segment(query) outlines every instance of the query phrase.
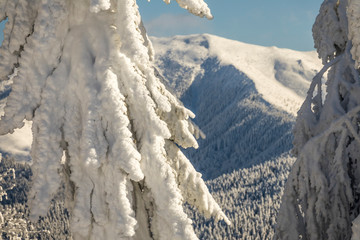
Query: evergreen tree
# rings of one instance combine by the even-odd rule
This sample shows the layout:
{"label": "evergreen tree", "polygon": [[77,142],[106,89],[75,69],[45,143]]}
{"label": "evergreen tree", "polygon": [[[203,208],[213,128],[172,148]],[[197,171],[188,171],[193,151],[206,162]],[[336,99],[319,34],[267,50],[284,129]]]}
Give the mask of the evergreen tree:
{"label": "evergreen tree", "polygon": [[[11,89],[0,125],[0,134],[10,133],[16,128],[22,128],[24,119],[32,121],[33,144],[31,149],[33,178],[28,202],[31,210],[31,217],[35,219],[46,214],[51,200],[58,190],[63,179],[66,186],[66,204],[71,216],[71,229],[74,239],[117,239],[121,238],[146,239],[196,239],[190,220],[183,211],[182,203],[186,201],[196,207],[207,217],[228,220],[210,194],[201,178],[178,147],[198,147],[194,135],[198,134],[190,119],[195,116],[171,95],[155,75],[152,65],[153,49],[141,21],[136,0],[12,0],[0,2],[0,19],[7,19],[4,41],[0,49],[0,62],[1,92]],[[179,5],[194,14],[211,18],[210,10],[202,0],[177,0]]]}
{"label": "evergreen tree", "polygon": [[[322,5],[313,27],[313,36],[319,56],[323,61],[324,67],[314,79],[310,87],[307,97],[298,113],[297,121],[294,131],[294,152],[297,158],[286,186],[278,219],[276,238],[281,239],[350,239],[352,235],[352,222],[359,215],[360,207],[360,135],[360,104],[359,53],[360,33],[359,29],[360,21],[360,5],[358,0],[325,0]],[[326,85],[323,82],[322,75],[328,72]]]}

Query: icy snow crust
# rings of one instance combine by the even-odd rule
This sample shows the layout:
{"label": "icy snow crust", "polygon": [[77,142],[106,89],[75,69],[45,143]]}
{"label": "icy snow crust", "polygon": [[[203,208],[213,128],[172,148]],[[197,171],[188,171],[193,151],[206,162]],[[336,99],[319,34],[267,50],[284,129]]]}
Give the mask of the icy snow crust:
{"label": "icy snow crust", "polygon": [[[0,18],[8,18],[5,30],[5,38],[0,51],[1,61],[0,66],[2,93],[11,88],[0,124],[0,134],[6,134],[24,126],[23,119],[33,121],[32,128],[33,139],[31,148],[33,183],[28,201],[33,219],[46,214],[50,201],[63,180],[67,188],[67,206],[71,213],[71,230],[75,239],[109,239],[128,238],[143,239],[151,235],[161,239],[196,239],[190,220],[183,211],[182,205],[184,200],[195,206],[208,217],[212,216],[229,222],[209,193],[201,177],[177,147],[198,147],[193,135],[196,130],[188,119],[195,116],[180,104],[165,88],[154,74],[151,62],[153,51],[141,22],[135,0],[47,1],[17,1],[0,1]],[[179,1],[179,5],[193,13],[211,18],[210,9],[200,0]]]}

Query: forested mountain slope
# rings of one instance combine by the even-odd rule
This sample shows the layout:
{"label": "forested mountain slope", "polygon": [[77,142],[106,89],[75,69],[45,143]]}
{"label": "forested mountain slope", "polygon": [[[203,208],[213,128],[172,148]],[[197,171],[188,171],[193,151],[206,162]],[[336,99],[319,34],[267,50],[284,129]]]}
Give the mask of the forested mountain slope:
{"label": "forested mountain slope", "polygon": [[206,135],[206,139],[199,139],[199,150],[189,149],[185,151],[197,169],[202,172],[210,190],[234,225],[226,226],[223,222],[216,223],[206,220],[194,210],[189,209],[188,213],[192,215],[196,231],[200,239],[272,239],[285,183],[291,167],[295,159],[288,154],[292,147],[292,131],[297,111],[301,105],[314,75],[321,69],[321,63],[315,52],[301,52],[273,47],[263,47],[234,41],[210,35],[194,35],[190,36],[178,36],[171,38],[152,38],[156,53],[156,67],[166,83],[182,101],[184,105],[196,114],[194,121]]}
{"label": "forested mountain slope", "polygon": [[167,84],[183,102],[185,106],[193,111],[196,115],[194,121],[206,135],[206,139],[199,139],[199,150],[190,149],[185,151],[197,169],[202,172],[205,179],[210,179],[241,168],[252,166],[280,156],[292,149],[292,134],[291,130],[295,120],[296,112],[300,107],[312,78],[322,66],[315,52],[300,52],[272,47],[264,47],[252,45],[230,40],[211,35],[193,35],[191,36],[178,36],[171,38],[152,38],[156,54],[156,65],[159,72]]}

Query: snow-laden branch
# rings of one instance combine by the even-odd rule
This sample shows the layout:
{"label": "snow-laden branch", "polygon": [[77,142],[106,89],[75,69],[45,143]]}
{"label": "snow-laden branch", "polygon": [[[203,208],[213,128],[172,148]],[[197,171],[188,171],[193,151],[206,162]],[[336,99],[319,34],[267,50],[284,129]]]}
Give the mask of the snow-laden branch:
{"label": "snow-laden branch", "polygon": [[[360,174],[358,161],[360,157],[360,125],[360,81],[358,67],[359,24],[360,14],[358,1],[336,0],[325,0],[321,7],[320,11],[313,28],[315,45],[325,65],[313,81],[305,101],[299,112],[294,131],[294,150],[298,158],[294,165],[286,186],[278,218],[277,233],[277,239],[350,239],[359,235],[358,230],[358,224],[360,204],[360,195],[358,187],[360,183]],[[316,88],[323,89],[321,76],[328,71],[328,79],[326,83],[326,94],[324,101],[322,93],[314,94]]]}
{"label": "snow-laden branch", "polygon": [[320,58],[322,59],[324,64],[335,57],[338,52],[344,50],[346,44],[347,38],[347,20],[346,13],[347,3],[346,1],[330,0],[325,0],[322,4],[318,15],[312,29],[313,33],[315,48],[316,48]]}
{"label": "snow-laden branch", "polygon": [[[41,0],[15,0],[0,3],[0,15],[9,18],[5,28],[5,39],[0,51],[1,56],[0,73],[7,85],[13,84],[0,124],[0,134],[6,134],[22,126],[24,118],[33,121],[33,142],[31,151],[33,176],[29,200],[32,219],[46,214],[50,201],[63,180],[66,184],[67,207],[72,212],[71,229],[76,239],[90,238],[95,239],[142,238],[146,235],[162,239],[196,239],[190,220],[183,211],[183,202],[187,201],[199,208],[204,215],[230,223],[210,194],[200,176],[180,152],[179,145],[185,148],[198,146],[193,134],[197,131],[189,119],[195,115],[183,106],[164,86],[155,75],[152,64],[153,50],[142,23],[135,0],[91,0],[85,1]],[[177,1],[181,6],[198,15],[212,18],[207,5],[201,0]],[[10,80],[5,77],[12,73]]]}
{"label": "snow-laden branch", "polygon": [[[294,130],[294,146],[293,153],[298,154],[301,149],[308,140],[315,134],[314,129],[321,113],[323,105],[323,96],[321,91],[322,87],[322,83],[323,75],[328,71],[330,67],[342,60],[345,54],[341,54],[324,65],[322,69],[316,74],[311,83],[304,102],[298,112],[298,116],[295,129]],[[317,93],[315,92],[316,88],[319,89]]]}
{"label": "snow-laden branch", "polygon": [[351,39],[353,45],[351,51],[352,56],[356,63],[356,67],[359,68],[360,66],[360,30],[359,32],[360,24],[360,2],[358,1],[351,0],[347,9],[348,21],[348,36],[350,41]]}
{"label": "snow-laden branch", "polygon": [[[203,0],[176,0],[176,1],[179,5],[181,7],[188,10],[189,12],[193,14],[201,17],[205,17],[209,19],[212,19],[213,17],[211,14],[210,10],[207,5]],[[162,0],[166,3],[169,4],[171,0]]]}

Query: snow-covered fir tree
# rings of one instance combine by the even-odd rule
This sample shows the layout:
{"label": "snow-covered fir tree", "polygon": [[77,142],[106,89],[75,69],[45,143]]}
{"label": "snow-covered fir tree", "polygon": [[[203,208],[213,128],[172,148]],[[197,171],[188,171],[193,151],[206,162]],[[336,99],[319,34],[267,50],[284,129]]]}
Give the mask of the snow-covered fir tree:
{"label": "snow-covered fir tree", "polygon": [[[212,197],[201,178],[179,148],[197,147],[195,136],[198,132],[189,119],[195,116],[180,103],[168,92],[155,75],[152,65],[153,49],[141,21],[136,0],[0,0],[0,19],[7,19],[4,35],[4,41],[0,49],[0,74],[2,91],[11,89],[0,125],[0,134],[12,133],[15,128],[22,128],[24,119],[32,121],[33,142],[31,151],[33,178],[28,202],[33,220],[47,213],[51,200],[64,180],[66,188],[66,205],[70,212],[72,236],[76,239],[197,239],[190,220],[184,212],[182,205],[184,201],[198,208],[203,215],[230,223]],[[198,16],[212,18],[210,11],[202,0],[176,0],[181,7]]]}
{"label": "snow-covered fir tree", "polygon": [[[360,86],[359,72],[360,52],[360,2],[356,0],[325,0],[322,5],[313,27],[313,36],[319,56],[323,61],[324,67],[313,80],[307,97],[298,114],[297,122],[294,131],[294,152],[298,157],[290,175],[285,189],[277,225],[277,239],[359,239],[360,233],[359,213],[360,209]],[[322,82],[322,77],[327,71],[328,77],[326,84]]]}

